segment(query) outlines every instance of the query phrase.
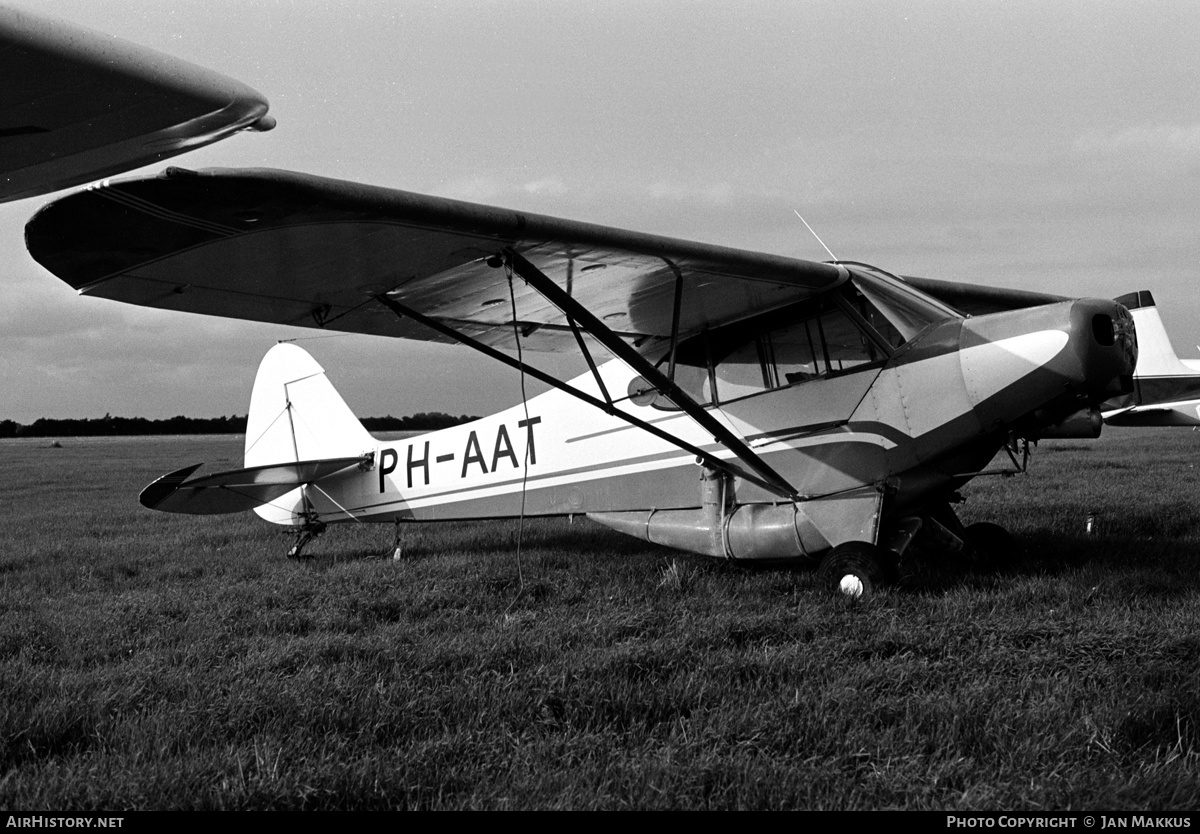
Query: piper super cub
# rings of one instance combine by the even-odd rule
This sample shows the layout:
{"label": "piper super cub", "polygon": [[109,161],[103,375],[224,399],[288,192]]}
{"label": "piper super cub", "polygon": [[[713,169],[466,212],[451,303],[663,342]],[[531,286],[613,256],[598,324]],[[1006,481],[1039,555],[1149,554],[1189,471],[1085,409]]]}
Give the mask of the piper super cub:
{"label": "piper super cub", "polygon": [[[804,261],[276,170],[169,170],[157,177],[105,184],[60,199],[41,210],[26,226],[27,247],[37,261],[83,294],[165,309],[402,338],[461,343],[555,387],[506,411],[460,426],[391,442],[368,435],[308,354],[294,344],[278,344],[263,360],[252,392],[243,469],[194,478],[195,465],[163,477],[143,491],[142,503],[159,510],[208,514],[252,509],[271,522],[298,528],[297,547],[335,521],[400,522],[581,514],[625,533],[682,550],[740,561],[812,561],[831,589],[857,596],[894,578],[899,559],[917,535],[971,554],[1000,539],[994,525],[964,530],[951,508],[958,490],[1005,450],[1019,468],[1031,440],[1098,434],[1101,402],[1131,392],[1137,352],[1132,315],[1111,299],[1074,299],[967,317],[905,280],[861,263]],[[534,351],[578,351],[589,371],[566,382],[527,363]]]}

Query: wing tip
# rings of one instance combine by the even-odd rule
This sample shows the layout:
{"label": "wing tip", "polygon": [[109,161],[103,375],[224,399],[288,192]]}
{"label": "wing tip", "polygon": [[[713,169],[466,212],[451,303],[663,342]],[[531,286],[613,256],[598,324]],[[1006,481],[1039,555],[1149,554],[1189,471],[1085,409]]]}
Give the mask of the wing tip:
{"label": "wing tip", "polygon": [[139,496],[139,502],[149,509],[158,509],[161,504],[174,494],[187,478],[204,464],[198,463],[161,476],[143,489]]}

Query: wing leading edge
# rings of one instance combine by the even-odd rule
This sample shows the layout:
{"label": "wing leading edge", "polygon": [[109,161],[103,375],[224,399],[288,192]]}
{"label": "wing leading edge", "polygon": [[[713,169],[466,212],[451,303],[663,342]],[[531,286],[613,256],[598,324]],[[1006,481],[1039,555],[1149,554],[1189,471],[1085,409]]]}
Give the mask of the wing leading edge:
{"label": "wing leading edge", "polygon": [[411,320],[399,318],[378,297],[384,296],[439,320],[491,347],[514,348],[514,319],[525,350],[576,351],[578,338],[561,311],[504,266],[503,252],[517,252],[616,334],[645,354],[679,338],[807,298],[844,280],[847,271],[836,266],[699,243],[285,171],[169,169],[160,177],[111,183],[68,196],[44,208],[26,226],[27,247],[37,262],[83,293],[159,308],[284,324],[442,342],[447,337]]}

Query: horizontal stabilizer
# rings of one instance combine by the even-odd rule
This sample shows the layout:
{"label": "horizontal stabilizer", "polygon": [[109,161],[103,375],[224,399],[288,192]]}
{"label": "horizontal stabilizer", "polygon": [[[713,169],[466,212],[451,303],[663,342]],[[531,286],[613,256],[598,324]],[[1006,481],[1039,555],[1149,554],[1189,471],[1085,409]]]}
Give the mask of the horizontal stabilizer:
{"label": "horizontal stabilizer", "polygon": [[163,476],[145,488],[139,498],[142,505],[160,511],[202,515],[234,513],[252,509],[282,496],[295,489],[354,467],[370,463],[372,456],[368,455],[274,464],[216,473],[188,481],[188,477],[203,464],[197,464]]}
{"label": "horizontal stabilizer", "polygon": [[1179,426],[1200,426],[1200,400],[1192,399],[1174,402],[1131,406],[1104,414],[1104,421],[1110,425],[1144,427]]}

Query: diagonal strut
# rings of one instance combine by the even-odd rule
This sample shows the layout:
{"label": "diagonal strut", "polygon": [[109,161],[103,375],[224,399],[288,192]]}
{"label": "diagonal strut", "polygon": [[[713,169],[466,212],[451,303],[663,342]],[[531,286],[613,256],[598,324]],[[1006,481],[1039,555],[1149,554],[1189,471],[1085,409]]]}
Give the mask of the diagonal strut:
{"label": "diagonal strut", "polygon": [[579,324],[617,358],[622,360],[713,436],[716,441],[731,451],[758,477],[754,480],[775,493],[797,501],[798,495],[795,489],[744,442],[665,375],[524,257],[511,248],[506,248],[503,254],[515,272],[570,320]]}
{"label": "diagonal strut", "polygon": [[613,404],[587,394],[538,369],[512,357],[457,330],[440,320],[427,316],[382,293],[374,298],[399,317],[407,317],[508,366],[523,372],[578,399],[697,456],[708,465],[757,485],[766,490],[789,500],[796,500],[795,493],[789,486],[785,489],[732,462],[718,457],[711,452],[680,439],[659,427],[616,408]]}

